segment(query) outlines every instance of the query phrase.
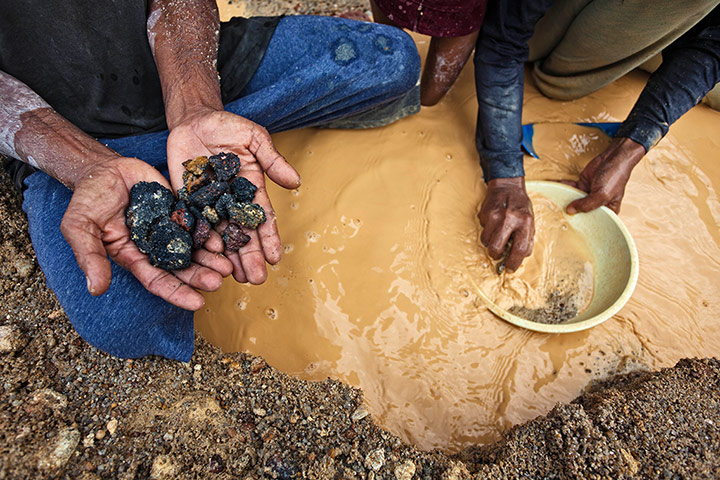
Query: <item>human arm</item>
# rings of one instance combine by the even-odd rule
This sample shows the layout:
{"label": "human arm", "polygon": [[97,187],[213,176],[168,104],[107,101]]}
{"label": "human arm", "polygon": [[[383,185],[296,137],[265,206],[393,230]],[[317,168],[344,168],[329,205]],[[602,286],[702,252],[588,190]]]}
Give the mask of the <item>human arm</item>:
{"label": "human arm", "polygon": [[582,172],[577,182],[566,182],[588,193],[586,197],[573,202],[567,206],[567,213],[587,212],[605,205],[618,213],[633,168],[639,163],[646,153],[662,139],[672,124],[700,101],[720,80],[720,25],[701,25],[682,37],[663,52],[663,63],[650,77],[647,84],[627,118],[623,123],[608,148],[588,164]]}
{"label": "human arm", "polygon": [[83,132],[56,112],[39,96],[26,85],[8,74],[0,73],[0,153],[19,159],[44,171],[74,191],[73,196],[61,224],[62,232],[73,250],[78,264],[86,276],[90,293],[96,296],[104,293],[110,285],[111,273],[108,255],[119,265],[131,271],[149,291],[182,308],[197,309],[203,305],[203,297],[191,287],[212,291],[220,287],[222,277],[218,271],[227,271],[226,260],[204,251],[196,253],[193,264],[187,269],[172,274],[151,266],[147,259],[130,240],[124,213],[129,197],[129,190],[138,180],[157,181],[167,186],[167,181],[157,170],[137,159],[123,157]]}
{"label": "human arm", "polygon": [[225,252],[233,265],[233,276],[240,282],[262,283],[268,277],[265,262],[275,264],[280,260],[281,246],[276,220],[265,186],[264,174],[284,188],[297,188],[301,184],[299,175],[276,150],[268,133],[264,128],[242,117],[224,111],[221,96],[216,62],[217,56],[219,23],[216,3],[212,0],[195,0],[184,2],[153,0],[148,18],[148,36],[160,77],[165,105],[166,118],[170,134],[168,141],[168,164],[171,182],[176,190],[182,186],[182,161],[202,155],[213,155],[227,150],[236,153],[242,162],[241,174],[257,186],[255,201],[264,208],[268,220],[255,231],[250,231],[251,241],[237,253]]}
{"label": "human arm", "polygon": [[552,1],[525,1],[489,2],[487,14],[477,42],[474,59],[478,112],[476,135],[476,145],[488,190],[480,209],[479,218],[483,227],[482,242],[487,245],[492,258],[499,259],[508,240],[512,239],[513,243],[506,262],[506,268],[511,271],[518,269],[523,259],[531,254],[534,231],[534,222],[531,204],[524,186],[523,154],[521,149],[522,135],[521,123],[523,96],[524,64],[528,57],[528,40],[532,35],[534,26]]}

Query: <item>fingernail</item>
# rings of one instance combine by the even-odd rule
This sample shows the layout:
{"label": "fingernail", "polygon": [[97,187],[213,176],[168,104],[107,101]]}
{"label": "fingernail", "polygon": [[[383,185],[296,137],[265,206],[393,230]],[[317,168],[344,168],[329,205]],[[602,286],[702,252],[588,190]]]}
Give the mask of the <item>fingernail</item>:
{"label": "fingernail", "polygon": [[95,291],[92,285],[92,283],[89,277],[87,275],[86,277],[87,289],[91,294],[95,293]]}
{"label": "fingernail", "polygon": [[577,213],[577,210],[572,206],[568,206],[566,210],[567,213],[571,215],[573,215]]}

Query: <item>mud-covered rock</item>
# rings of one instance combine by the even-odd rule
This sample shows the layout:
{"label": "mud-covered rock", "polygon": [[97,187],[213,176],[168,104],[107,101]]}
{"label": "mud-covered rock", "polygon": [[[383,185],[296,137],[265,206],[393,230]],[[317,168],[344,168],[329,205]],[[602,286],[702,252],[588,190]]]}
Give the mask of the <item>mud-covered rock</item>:
{"label": "mud-covered rock", "polygon": [[[212,170],[208,168],[208,158],[204,156],[200,156],[193,159],[188,160],[182,164],[185,168],[183,174],[183,187],[186,191],[188,195],[196,191],[200,188],[210,183],[214,178]],[[184,194],[180,198],[184,198]]]}
{"label": "mud-covered rock", "polygon": [[187,160],[182,164],[186,171],[193,175],[198,176],[204,175],[208,165],[209,161],[208,157],[204,156],[199,156],[195,158]]}

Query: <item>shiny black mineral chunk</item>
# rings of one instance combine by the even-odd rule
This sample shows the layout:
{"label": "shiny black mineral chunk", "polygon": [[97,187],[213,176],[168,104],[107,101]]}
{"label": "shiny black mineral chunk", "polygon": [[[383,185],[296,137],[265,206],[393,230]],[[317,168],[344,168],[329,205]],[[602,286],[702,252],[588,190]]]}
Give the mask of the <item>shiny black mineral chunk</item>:
{"label": "shiny black mineral chunk", "polygon": [[182,200],[187,200],[189,193],[186,187],[180,187],[182,188],[178,189],[177,194],[178,198]]}
{"label": "shiny black mineral chunk", "polygon": [[172,192],[157,182],[138,182],[130,190],[130,203],[126,211],[126,224],[130,230],[130,237],[136,244],[140,251],[147,254],[151,249],[149,238],[153,225],[161,219],[169,216],[175,202]]}
{"label": "shiny black mineral chunk", "polygon": [[251,229],[256,229],[258,226],[266,221],[266,215],[261,205],[244,202],[245,203],[232,204],[227,207],[228,215],[230,219],[244,227]]}
{"label": "shiny black mineral chunk", "polygon": [[130,195],[130,204],[126,211],[126,223],[131,230],[135,225],[145,224],[149,224],[158,218],[168,215],[173,208],[175,201],[173,192],[157,182],[139,182],[131,188]]}
{"label": "shiny black mineral chunk", "polygon": [[193,205],[201,209],[205,208],[207,206],[213,207],[223,194],[229,192],[229,186],[227,182],[215,181],[207,185],[190,194],[188,201]]}
{"label": "shiny black mineral chunk", "polygon": [[234,203],[237,203],[232,195],[228,193],[224,193],[220,198],[215,205],[215,209],[217,213],[221,219],[228,219],[227,206]]}
{"label": "shiny black mineral chunk", "polygon": [[195,229],[192,236],[193,238],[193,247],[197,249],[201,248],[208,239],[209,239],[211,231],[211,226],[209,222],[203,217],[199,217],[197,220]]}
{"label": "shiny black mineral chunk", "polygon": [[238,202],[251,202],[253,199],[257,190],[256,186],[244,177],[238,177],[232,181],[230,185],[233,195]]}
{"label": "shiny black mineral chunk", "polygon": [[184,230],[181,226],[167,218],[162,218],[152,228],[148,239],[151,247],[148,253],[151,264],[160,268],[167,270],[178,270],[186,268],[190,266],[191,260],[193,239],[190,233]]}
{"label": "shiny black mineral chunk", "polygon": [[250,237],[243,232],[241,227],[237,224],[232,222],[227,225],[224,231],[222,237],[225,244],[225,248],[230,251],[236,251],[245,245],[250,241]]}
{"label": "shiny black mineral chunk", "polygon": [[240,170],[241,166],[239,158],[233,153],[227,153],[223,152],[223,153],[209,157],[209,163],[212,167],[218,181],[228,181],[235,177]]}

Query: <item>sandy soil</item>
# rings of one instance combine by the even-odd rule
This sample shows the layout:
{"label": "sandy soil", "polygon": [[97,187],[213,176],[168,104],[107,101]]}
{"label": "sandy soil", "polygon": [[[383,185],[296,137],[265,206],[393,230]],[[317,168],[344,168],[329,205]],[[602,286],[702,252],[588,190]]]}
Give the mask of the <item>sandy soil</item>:
{"label": "sandy soil", "polygon": [[[682,360],[676,367],[659,372],[622,375],[592,386],[572,404],[556,406],[550,413],[510,430],[498,444],[469,449],[451,458],[440,452],[421,452],[375,425],[362,404],[362,392],[335,381],[312,383],[289,377],[258,358],[242,354],[224,354],[199,338],[193,360],[186,364],[155,358],[127,361],[115,359],[87,345],[75,332],[37,267],[19,197],[4,171],[0,170],[0,373],[0,478],[144,479],[229,478],[465,479],[469,478],[720,478],[720,360]],[[364,3],[345,3],[327,9],[365,8]]]}

